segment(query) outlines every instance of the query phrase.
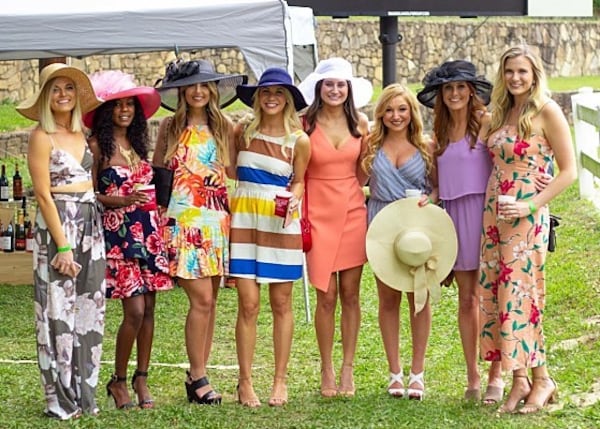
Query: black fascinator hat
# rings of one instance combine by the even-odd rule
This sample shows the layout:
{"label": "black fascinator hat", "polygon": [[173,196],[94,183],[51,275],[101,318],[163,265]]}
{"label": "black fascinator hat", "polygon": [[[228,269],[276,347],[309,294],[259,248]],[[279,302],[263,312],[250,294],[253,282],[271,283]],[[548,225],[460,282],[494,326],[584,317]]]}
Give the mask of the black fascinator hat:
{"label": "black fascinator hat", "polygon": [[246,75],[236,74],[224,74],[215,72],[214,66],[210,61],[204,60],[193,60],[185,61],[180,59],[171,62],[167,65],[164,77],[156,82],[155,86],[159,92],[161,97],[161,105],[167,109],[173,111],[176,109],[178,100],[178,89],[185,86],[194,85],[198,83],[216,82],[218,87],[219,95],[219,104],[221,108],[228,106],[236,99],[236,94],[235,89],[238,85],[246,83],[248,79]]}
{"label": "black fascinator hat", "polygon": [[477,76],[475,66],[471,62],[463,60],[444,62],[442,65],[431,70],[424,77],[422,82],[425,87],[416,95],[419,102],[430,108],[434,107],[435,101],[439,88],[444,84],[457,81],[465,81],[471,83],[475,88],[477,94],[485,105],[489,104],[492,85],[484,76]]}

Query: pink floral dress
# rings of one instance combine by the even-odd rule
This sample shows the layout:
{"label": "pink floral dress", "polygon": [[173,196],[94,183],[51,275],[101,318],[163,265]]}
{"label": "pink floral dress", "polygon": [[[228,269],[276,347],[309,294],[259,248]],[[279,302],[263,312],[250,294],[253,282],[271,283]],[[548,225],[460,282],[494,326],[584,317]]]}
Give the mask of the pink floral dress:
{"label": "pink floral dress", "polygon": [[486,361],[502,361],[502,368],[507,371],[542,366],[546,363],[546,352],[542,324],[545,301],[545,261],[548,242],[549,212],[547,206],[541,207],[533,214],[511,221],[500,220],[497,216],[497,196],[504,194],[516,196],[517,201],[529,201],[536,193],[534,182],[535,175],[545,172],[552,161],[553,153],[546,139],[540,135],[533,135],[525,141],[516,136],[516,127],[506,125],[489,137],[487,144],[493,163],[492,171],[486,191],[483,225],[480,288],[481,356]]}
{"label": "pink floral dress", "polygon": [[[106,208],[102,216],[107,253],[106,284],[106,298],[123,299],[154,291],[168,290],[174,286],[168,272],[168,264],[158,210],[144,211],[135,204],[126,207]],[[132,193],[136,184],[145,185],[151,182],[153,171],[149,163],[142,160],[132,168],[125,166],[111,166],[101,171],[98,178],[100,193],[110,196],[126,196]]]}

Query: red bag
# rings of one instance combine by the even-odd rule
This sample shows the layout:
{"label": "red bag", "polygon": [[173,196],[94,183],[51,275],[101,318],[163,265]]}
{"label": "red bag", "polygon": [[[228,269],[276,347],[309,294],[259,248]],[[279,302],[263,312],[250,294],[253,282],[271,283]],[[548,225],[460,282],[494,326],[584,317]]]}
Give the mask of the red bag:
{"label": "red bag", "polygon": [[307,190],[305,185],[304,197],[302,203],[302,216],[300,220],[301,231],[303,250],[303,252],[307,252],[311,250],[312,244],[311,225],[308,216],[308,195]]}

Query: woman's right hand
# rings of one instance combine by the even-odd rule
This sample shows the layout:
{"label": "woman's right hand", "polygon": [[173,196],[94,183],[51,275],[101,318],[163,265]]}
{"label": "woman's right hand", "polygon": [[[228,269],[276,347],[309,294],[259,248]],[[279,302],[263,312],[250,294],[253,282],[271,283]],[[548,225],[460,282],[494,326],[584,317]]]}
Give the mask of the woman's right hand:
{"label": "woman's right hand", "polygon": [[74,262],[73,252],[70,250],[66,252],[58,252],[52,260],[50,265],[62,275],[72,277],[76,277],[82,267],[75,260]]}
{"label": "woman's right hand", "polygon": [[122,197],[122,206],[125,207],[132,205],[143,205],[149,201],[149,195],[141,191],[133,191],[132,193],[126,196]]}

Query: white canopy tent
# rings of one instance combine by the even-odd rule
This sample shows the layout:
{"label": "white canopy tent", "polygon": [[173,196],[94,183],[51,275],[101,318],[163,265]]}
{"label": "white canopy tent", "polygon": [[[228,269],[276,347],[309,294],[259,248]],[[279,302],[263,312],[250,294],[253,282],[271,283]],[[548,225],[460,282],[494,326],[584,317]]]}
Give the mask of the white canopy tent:
{"label": "white canopy tent", "polygon": [[[291,21],[289,9],[285,0],[111,0],[89,1],[55,0],[50,2],[42,0],[20,0],[10,2],[0,12],[0,60],[8,60],[62,57],[82,57],[92,55],[174,50],[187,51],[203,48],[239,47],[253,73],[258,77],[267,66],[281,66],[293,73],[293,49]],[[298,28],[298,32],[307,30]]]}

